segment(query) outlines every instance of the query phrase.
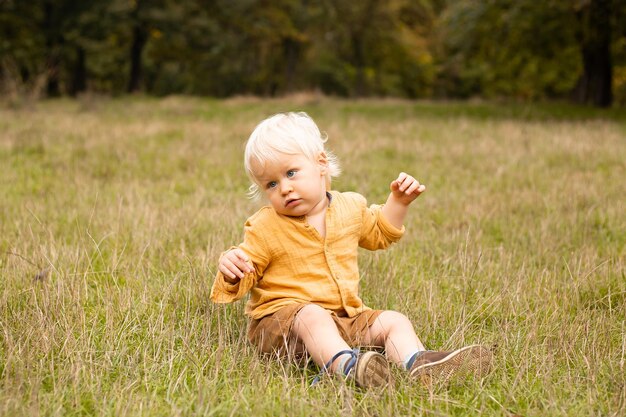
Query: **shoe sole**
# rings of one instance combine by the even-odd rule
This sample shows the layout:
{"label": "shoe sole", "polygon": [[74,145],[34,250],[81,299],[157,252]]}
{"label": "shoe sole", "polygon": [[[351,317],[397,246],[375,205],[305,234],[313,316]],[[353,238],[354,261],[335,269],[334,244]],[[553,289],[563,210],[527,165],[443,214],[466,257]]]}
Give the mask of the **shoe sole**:
{"label": "shoe sole", "polygon": [[454,375],[473,375],[477,377],[481,377],[488,373],[491,364],[492,354],[490,350],[483,346],[479,345],[472,345],[456,350],[444,358],[438,361],[425,364],[417,367],[411,371],[410,376],[420,380],[426,385],[430,385],[435,382],[442,383],[447,383]]}
{"label": "shoe sole", "polygon": [[363,388],[383,387],[387,385],[391,384],[391,376],[389,363],[383,355],[377,352],[367,351],[369,352],[364,352],[359,356],[357,365],[355,371],[354,379],[357,385]]}

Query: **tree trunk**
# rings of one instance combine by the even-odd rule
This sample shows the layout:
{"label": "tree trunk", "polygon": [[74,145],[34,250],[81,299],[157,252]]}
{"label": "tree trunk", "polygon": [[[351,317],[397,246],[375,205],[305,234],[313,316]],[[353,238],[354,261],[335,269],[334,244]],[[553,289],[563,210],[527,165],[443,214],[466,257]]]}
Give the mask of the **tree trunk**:
{"label": "tree trunk", "polygon": [[284,76],[284,92],[288,93],[293,91],[296,83],[297,67],[301,57],[301,43],[295,39],[289,38],[285,38],[283,41],[283,54],[285,59]]}
{"label": "tree trunk", "polygon": [[142,54],[148,38],[146,31],[138,21],[133,28],[133,36],[130,54],[131,65],[130,72],[130,76],[127,91],[130,93],[139,91],[141,89],[142,73]]}
{"label": "tree trunk", "polygon": [[47,97],[56,97],[60,96],[59,70],[60,62],[58,55],[56,51],[53,50],[48,52],[48,57],[46,60],[46,71],[47,75],[46,90]]}
{"label": "tree trunk", "polygon": [[356,73],[354,87],[352,95],[356,97],[362,97],[367,95],[367,87],[365,79],[365,60],[363,36],[361,32],[353,33],[351,37],[352,53],[353,62],[355,67]]}
{"label": "tree trunk", "polygon": [[87,76],[86,67],[86,58],[85,51],[82,47],[78,46],[76,48],[76,61],[73,69],[72,80],[70,87],[70,95],[75,96],[80,93],[86,91]]}
{"label": "tree trunk", "polygon": [[43,24],[45,36],[46,51],[45,68],[47,78],[46,83],[46,92],[48,97],[56,97],[60,95],[59,71],[60,65],[59,49],[60,49],[62,41],[59,36],[54,24],[54,5],[50,2],[46,2],[44,5],[44,20]]}
{"label": "tree trunk", "polygon": [[577,16],[580,23],[579,41],[583,66],[583,73],[574,92],[574,98],[577,102],[585,104],[592,104],[599,107],[610,107],[613,99],[612,90],[611,34],[611,0],[592,0],[577,12]]}
{"label": "tree trunk", "polygon": [[352,52],[352,63],[356,69],[355,81],[352,95],[358,97],[368,96],[370,93],[369,83],[366,79],[366,68],[368,63],[368,59],[366,50],[367,46],[365,37],[367,32],[372,29],[372,25],[378,4],[378,0],[369,0],[361,9],[354,28],[350,32],[350,40]]}

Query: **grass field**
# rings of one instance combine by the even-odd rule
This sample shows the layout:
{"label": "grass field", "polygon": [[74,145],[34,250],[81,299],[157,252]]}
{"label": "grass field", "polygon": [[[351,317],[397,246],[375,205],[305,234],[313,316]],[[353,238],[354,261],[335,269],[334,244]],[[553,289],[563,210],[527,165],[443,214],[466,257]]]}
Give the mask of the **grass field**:
{"label": "grass field", "polygon": [[[0,416],[180,416],[194,415],[385,416],[389,415],[618,416],[626,415],[626,114],[558,105],[508,105],[496,103],[422,103],[387,100],[354,102],[305,96],[279,100],[235,99],[226,101],[186,98],[89,98],[0,107]],[[247,182],[242,167],[242,145],[257,122],[275,111],[306,110],[329,135],[329,146],[340,158],[344,173],[333,185],[334,189],[359,191],[371,202],[384,202],[390,181],[401,169],[413,174],[429,188],[413,205],[404,240],[386,252],[361,252],[362,296],[370,307],[401,310],[415,323],[417,332],[428,348],[445,349],[476,342],[496,346],[495,369],[484,381],[464,380],[428,391],[398,374],[397,384],[388,390],[364,392],[333,380],[308,388],[316,370],[259,358],[246,341],[243,302],[222,306],[210,304],[209,295],[219,253],[241,239],[243,222],[259,205],[246,199]]]}

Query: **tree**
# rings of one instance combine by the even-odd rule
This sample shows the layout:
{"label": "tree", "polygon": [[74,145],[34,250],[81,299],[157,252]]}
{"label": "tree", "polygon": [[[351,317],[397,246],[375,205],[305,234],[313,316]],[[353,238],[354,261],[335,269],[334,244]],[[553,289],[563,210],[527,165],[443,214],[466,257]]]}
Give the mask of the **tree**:
{"label": "tree", "polygon": [[130,68],[127,92],[135,92],[140,91],[142,79],[142,57],[144,49],[149,38],[149,24],[143,13],[147,4],[146,0],[134,0],[129,15],[129,19],[131,26],[131,42],[129,54]]}
{"label": "tree", "polygon": [[613,102],[612,83],[612,62],[611,53],[612,31],[611,17],[613,13],[614,5],[612,0],[587,0],[580,2],[576,10],[576,16],[578,20],[577,38],[580,49],[583,67],[583,72],[574,91],[576,101],[583,103],[589,103],[601,107],[609,107]]}
{"label": "tree", "polygon": [[0,0],[0,86],[6,91],[41,91],[52,96],[92,91],[111,94],[141,91],[157,95],[180,93],[220,96],[247,94],[272,96],[300,90],[320,89],[326,93],[352,97],[375,96],[433,97],[512,97],[530,100],[569,97],[586,104],[610,106],[616,93],[618,103],[626,103],[626,2],[615,0],[368,0],[206,0],[92,0],[81,2],[66,0]]}
{"label": "tree", "polygon": [[357,97],[375,95],[390,95],[415,97],[427,95],[427,87],[433,67],[430,53],[426,45],[426,37],[420,30],[423,25],[429,25],[434,18],[430,1],[389,0],[379,1],[348,2],[341,0],[325,0],[320,3],[322,12],[316,22],[317,26],[313,40],[315,53],[312,61],[314,81],[326,92]]}
{"label": "tree", "polygon": [[23,93],[25,89],[32,90],[37,89],[37,80],[44,71],[41,55],[44,48],[44,41],[39,24],[42,18],[42,10],[39,4],[34,4],[30,2],[0,2],[0,39],[4,40],[0,44],[1,70],[3,85],[3,89],[8,90],[12,93]]}
{"label": "tree", "polygon": [[619,6],[617,0],[550,0],[546,2],[538,2],[534,0],[488,0],[480,2],[459,0],[451,2],[445,10],[440,28],[442,48],[439,57],[442,69],[443,90],[454,95],[488,95],[518,96],[523,98],[564,97],[574,92],[573,97],[576,101],[606,107],[612,104],[612,46],[622,34],[614,35],[614,28],[620,27],[616,16],[623,15],[624,6]]}
{"label": "tree", "polygon": [[44,79],[43,88],[49,98],[64,94],[75,95],[87,89],[89,73],[88,57],[98,37],[103,37],[106,0],[93,0],[89,2],[75,2],[68,0],[35,0],[28,2],[8,1],[2,4],[0,15],[6,47],[1,51],[4,58],[2,66],[6,72],[10,72],[10,68],[17,68],[20,83],[33,84],[33,80]]}

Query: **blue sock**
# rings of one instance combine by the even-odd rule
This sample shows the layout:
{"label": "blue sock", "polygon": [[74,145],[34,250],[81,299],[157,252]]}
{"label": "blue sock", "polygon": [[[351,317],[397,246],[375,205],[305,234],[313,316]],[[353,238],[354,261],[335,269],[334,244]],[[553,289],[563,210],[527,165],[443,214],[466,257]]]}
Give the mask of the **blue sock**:
{"label": "blue sock", "polygon": [[418,349],[416,349],[416,350],[407,355],[404,359],[403,363],[406,370],[410,370],[411,367],[415,361],[424,351],[422,351]]}
{"label": "blue sock", "polygon": [[346,365],[348,362],[352,357],[352,356],[348,354],[344,354],[339,358],[339,362],[334,372],[335,374],[344,375],[345,375],[345,369]]}

